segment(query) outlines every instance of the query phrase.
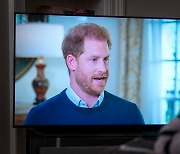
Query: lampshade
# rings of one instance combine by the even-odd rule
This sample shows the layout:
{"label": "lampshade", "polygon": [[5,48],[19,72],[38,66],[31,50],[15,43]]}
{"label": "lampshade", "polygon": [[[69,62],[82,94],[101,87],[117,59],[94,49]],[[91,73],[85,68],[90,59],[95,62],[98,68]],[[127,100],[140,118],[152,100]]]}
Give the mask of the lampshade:
{"label": "lampshade", "polygon": [[61,46],[62,41],[64,36],[64,28],[62,25],[45,23],[39,23],[35,22],[33,23],[21,24],[17,24],[16,27],[16,52],[16,57],[62,57]]}

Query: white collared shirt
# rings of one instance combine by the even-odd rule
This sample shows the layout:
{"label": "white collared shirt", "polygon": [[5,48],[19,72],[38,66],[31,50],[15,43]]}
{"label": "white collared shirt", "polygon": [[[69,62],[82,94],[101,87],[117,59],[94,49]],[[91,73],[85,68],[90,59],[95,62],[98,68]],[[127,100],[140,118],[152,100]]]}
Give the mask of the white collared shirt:
{"label": "white collared shirt", "polygon": [[[76,106],[84,108],[90,108],[86,105],[88,104],[82,100],[73,90],[70,86],[66,89],[66,94],[67,96]],[[100,106],[104,98],[104,92],[102,92],[98,98],[96,102],[92,108]]]}

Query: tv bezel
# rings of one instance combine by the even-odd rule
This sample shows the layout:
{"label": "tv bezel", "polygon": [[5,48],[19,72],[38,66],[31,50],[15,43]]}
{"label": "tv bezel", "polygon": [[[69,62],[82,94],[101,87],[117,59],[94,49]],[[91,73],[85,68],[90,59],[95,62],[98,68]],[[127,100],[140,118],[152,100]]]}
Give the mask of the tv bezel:
{"label": "tv bezel", "polygon": [[[108,137],[129,136],[156,136],[159,134],[159,130],[166,124],[155,124],[135,125],[50,125],[52,126],[46,125],[39,125],[41,126],[35,125],[28,126],[26,125],[16,125],[15,122],[15,87],[14,85],[13,96],[13,128],[23,128],[30,129],[36,133],[42,136],[47,137]],[[15,20],[16,14],[21,14],[42,15],[50,15],[69,16],[96,17],[127,18],[138,18],[143,19],[141,18],[152,19],[169,19],[169,17],[144,17],[120,16],[116,16],[96,15],[75,15],[69,14],[71,15],[65,14],[44,13],[39,13],[19,12],[14,12],[14,18]],[[15,83],[15,32],[15,28],[16,22],[14,19],[14,80],[13,83]]]}

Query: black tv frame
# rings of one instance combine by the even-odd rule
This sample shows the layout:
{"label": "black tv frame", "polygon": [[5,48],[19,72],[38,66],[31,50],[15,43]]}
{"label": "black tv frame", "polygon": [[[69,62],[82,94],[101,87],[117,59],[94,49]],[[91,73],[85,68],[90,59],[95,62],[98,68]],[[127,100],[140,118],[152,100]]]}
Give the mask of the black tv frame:
{"label": "black tv frame", "polygon": [[[159,130],[165,125],[163,124],[155,124],[135,125],[81,125],[77,126],[73,125],[59,126],[61,125],[55,126],[36,126],[38,125],[33,126],[15,125],[15,103],[13,103],[13,128],[24,128],[34,133],[39,136],[49,138],[100,138],[104,138],[129,137],[134,137],[138,136],[147,137],[157,137],[159,134]],[[18,12],[14,12],[14,17],[18,14],[29,14],[36,15],[34,14],[43,15],[56,15],[69,16],[73,16],[94,17],[95,16],[88,15],[72,15],[60,14],[34,13]],[[126,18],[147,18],[160,19],[160,18],[164,19],[164,17],[140,17],[120,16],[105,16],[95,15],[96,18],[97,17],[105,17]],[[14,83],[15,81],[15,55],[14,57]],[[15,54],[15,39],[14,41],[14,56]],[[14,96],[13,100],[15,100],[15,86],[14,89]],[[17,22],[15,21],[14,21],[14,25]],[[15,26],[14,27],[14,32],[15,30]]]}

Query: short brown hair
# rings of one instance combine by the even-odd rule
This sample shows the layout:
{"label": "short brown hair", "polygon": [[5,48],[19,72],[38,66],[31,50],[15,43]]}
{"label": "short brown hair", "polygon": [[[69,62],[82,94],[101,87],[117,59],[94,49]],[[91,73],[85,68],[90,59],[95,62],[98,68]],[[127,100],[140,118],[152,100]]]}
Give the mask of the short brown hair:
{"label": "short brown hair", "polygon": [[80,56],[84,51],[84,40],[87,38],[101,40],[106,40],[108,45],[108,48],[111,49],[111,45],[112,46],[109,33],[105,28],[93,23],[82,23],[84,24],[80,24],[70,29],[70,30],[66,36],[65,37],[62,43],[62,47],[63,55],[66,61],[66,57],[70,54],[71,54],[76,57]]}

